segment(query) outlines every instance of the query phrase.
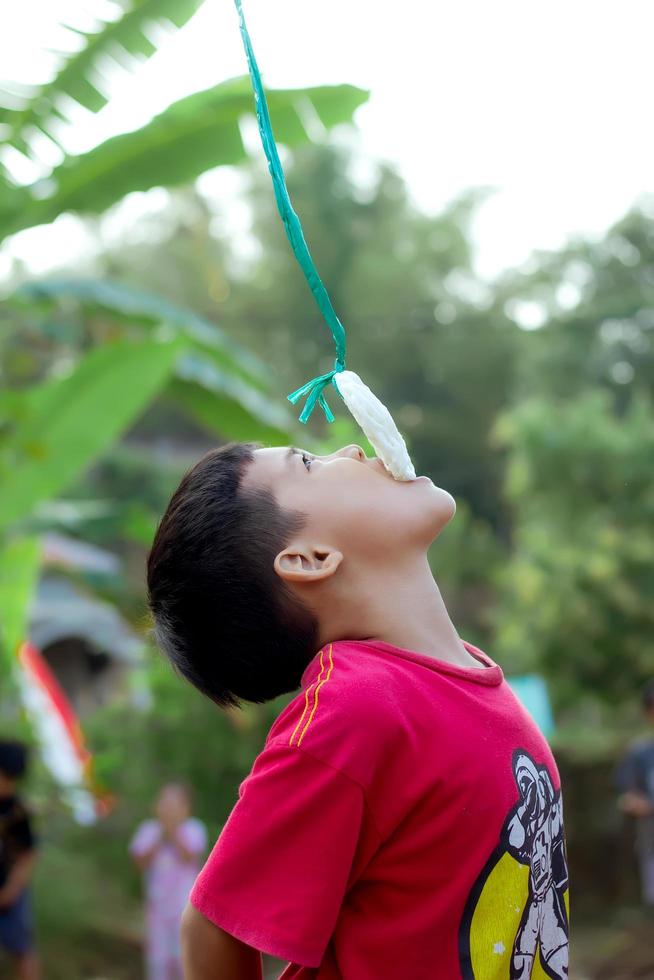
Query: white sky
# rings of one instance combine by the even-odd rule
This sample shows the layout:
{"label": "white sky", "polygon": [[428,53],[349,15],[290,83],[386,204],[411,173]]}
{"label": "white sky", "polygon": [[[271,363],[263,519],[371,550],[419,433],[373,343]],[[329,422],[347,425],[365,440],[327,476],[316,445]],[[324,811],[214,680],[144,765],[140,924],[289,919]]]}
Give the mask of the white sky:
{"label": "white sky", "polygon": [[[393,4],[377,0],[244,0],[246,17],[265,83],[272,87],[297,87],[346,81],[372,89],[371,100],[357,114],[362,150],[371,157],[389,159],[399,167],[417,204],[433,212],[465,188],[483,184],[499,190],[482,208],[474,229],[479,272],[488,276],[525,259],[534,248],[557,248],[570,234],[598,234],[654,186],[654,128],[652,124],[651,44],[654,33],[654,4],[647,0],[551,0],[546,4],[520,0],[405,0]],[[166,39],[157,54],[134,73],[115,76],[110,103],[96,116],[79,110],[66,137],[67,150],[80,153],[115,133],[136,127],[177,98],[247,70],[232,0],[209,0],[186,28]],[[43,50],[63,42],[56,21],[83,24],[84,9],[108,9],[108,0],[24,0],[4,6],[0,42],[0,69],[4,78],[33,82],[47,77],[53,63]],[[10,256],[22,258],[37,273],[68,256],[72,258],[89,244],[75,219],[61,218],[53,227],[26,231],[13,238],[0,255],[0,275],[6,273]],[[120,211],[120,221],[129,222],[161,198],[155,194],[149,200],[135,194]],[[205,181],[204,187],[227,188],[227,174],[220,181]]]}

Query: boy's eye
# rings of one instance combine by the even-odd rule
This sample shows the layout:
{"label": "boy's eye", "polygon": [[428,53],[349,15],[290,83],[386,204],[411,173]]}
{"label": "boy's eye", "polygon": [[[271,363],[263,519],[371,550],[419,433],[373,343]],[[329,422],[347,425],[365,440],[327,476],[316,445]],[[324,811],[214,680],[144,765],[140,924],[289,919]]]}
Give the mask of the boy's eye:
{"label": "boy's eye", "polygon": [[308,471],[311,467],[311,459],[307,454],[303,452],[302,455],[302,461]]}

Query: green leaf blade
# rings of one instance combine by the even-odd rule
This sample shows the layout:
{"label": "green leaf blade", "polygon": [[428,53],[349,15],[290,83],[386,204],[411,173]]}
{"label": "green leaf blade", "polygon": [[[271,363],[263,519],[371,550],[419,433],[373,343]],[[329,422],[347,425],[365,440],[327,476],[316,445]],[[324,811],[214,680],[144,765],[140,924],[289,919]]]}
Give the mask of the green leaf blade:
{"label": "green leaf blade", "polygon": [[0,491],[0,530],[26,517],[40,501],[56,496],[129,426],[165,384],[182,349],[179,342],[158,343],[153,341],[139,344],[119,343],[93,351],[82,360],[69,377],[42,386],[25,421],[17,426],[3,452]]}
{"label": "green leaf blade", "polygon": [[40,544],[38,538],[30,536],[13,538],[0,546],[0,654],[0,676],[11,671],[20,645],[27,637],[29,613],[38,578],[40,566]]}
{"label": "green leaf blade", "polygon": [[[4,235],[53,220],[64,211],[98,215],[130,193],[159,186],[172,187],[191,182],[203,173],[217,166],[238,164],[246,159],[246,151],[241,137],[240,120],[255,111],[248,78],[233,79],[174,103],[139,130],[113,137],[85,154],[65,159],[47,179],[21,191],[21,208],[9,211],[4,226]],[[303,104],[312,106],[324,125],[330,126],[351,120],[352,112],[367,99],[368,93],[348,85],[301,90],[279,90],[268,93],[275,137],[280,143],[295,146],[308,140],[303,114]],[[51,186],[55,189],[45,196],[43,192]]]}

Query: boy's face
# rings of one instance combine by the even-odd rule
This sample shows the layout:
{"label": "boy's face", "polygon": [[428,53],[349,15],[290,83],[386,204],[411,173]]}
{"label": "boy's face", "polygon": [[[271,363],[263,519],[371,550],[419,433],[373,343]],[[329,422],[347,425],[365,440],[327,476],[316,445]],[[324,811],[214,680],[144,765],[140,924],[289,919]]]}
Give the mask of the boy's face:
{"label": "boy's face", "polygon": [[326,456],[318,456],[293,448],[258,449],[244,479],[244,487],[264,486],[272,492],[278,504],[285,510],[298,511],[305,516],[306,522],[300,534],[317,547],[337,548],[346,555],[355,553],[366,559],[400,557],[403,551],[415,551],[417,547],[426,549],[455,513],[456,505],[450,494],[436,486],[426,476],[409,482],[396,482],[377,458],[368,459],[360,447],[352,445]]}

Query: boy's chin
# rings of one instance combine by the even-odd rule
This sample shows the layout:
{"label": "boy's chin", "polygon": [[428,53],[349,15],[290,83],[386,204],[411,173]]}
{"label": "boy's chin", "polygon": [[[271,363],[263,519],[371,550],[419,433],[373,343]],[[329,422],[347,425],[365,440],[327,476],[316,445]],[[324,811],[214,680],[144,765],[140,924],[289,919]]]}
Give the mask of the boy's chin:
{"label": "boy's chin", "polygon": [[434,538],[448,525],[455,515],[456,511],[456,502],[449,492],[433,485],[431,506],[431,527]]}

